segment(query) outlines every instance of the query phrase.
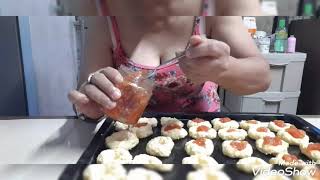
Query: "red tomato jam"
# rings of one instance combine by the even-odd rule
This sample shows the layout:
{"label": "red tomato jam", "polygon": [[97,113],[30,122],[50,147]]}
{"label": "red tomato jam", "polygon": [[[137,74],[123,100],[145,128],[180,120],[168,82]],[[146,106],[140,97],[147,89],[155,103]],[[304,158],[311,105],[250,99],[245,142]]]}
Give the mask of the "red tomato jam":
{"label": "red tomato jam", "polygon": [[272,137],[266,136],[268,137],[264,137],[263,140],[264,140],[263,144],[268,145],[276,146],[281,145],[282,145],[282,140],[278,137]]}
{"label": "red tomato jam", "polygon": [[255,120],[249,120],[245,122],[248,122],[246,123],[253,124],[257,124],[257,121]]}
{"label": "red tomato jam", "polygon": [[149,123],[136,123],[138,124],[134,124],[133,127],[135,127],[139,128],[147,125]]}
{"label": "red tomato jam", "polygon": [[227,117],[225,118],[220,118],[220,122],[225,123],[226,123],[231,121],[231,119]]}
{"label": "red tomato jam", "polygon": [[292,137],[296,138],[300,138],[298,139],[305,138],[303,137],[307,134],[302,130],[300,130],[296,128],[292,127],[288,128],[287,127],[286,132],[288,132]]}
{"label": "red tomato jam", "polygon": [[206,139],[204,138],[199,138],[195,140],[194,139],[193,143],[198,145],[199,146],[205,147],[205,145]]}
{"label": "red tomato jam", "polygon": [[192,121],[196,123],[200,123],[206,121],[200,118],[194,118]]}
{"label": "red tomato jam", "polygon": [[128,124],[136,124],[143,113],[148,104],[152,94],[153,84],[151,80],[145,78],[146,75],[145,72],[137,71],[139,72],[133,72],[123,76],[125,80],[115,86],[120,90],[122,95],[121,98],[116,101],[116,107],[110,110],[108,109],[104,109],[104,113],[108,116],[115,120]]}
{"label": "red tomato jam", "polygon": [[174,123],[170,123],[172,124],[167,124],[164,129],[164,131],[169,131],[175,129],[181,129],[181,128],[178,124]]}
{"label": "red tomato jam", "polygon": [[204,132],[208,132],[209,128],[206,126],[200,125],[202,126],[198,126],[197,128],[197,132],[201,132],[200,131]]}
{"label": "red tomato jam", "polygon": [[268,129],[265,127],[260,127],[255,130],[258,132],[268,132]]}
{"label": "red tomato jam", "polygon": [[313,144],[309,144],[307,148],[306,149],[307,153],[310,154],[312,150],[313,151],[320,151],[320,143],[315,143]]}
{"label": "red tomato jam", "polygon": [[239,151],[241,151],[245,149],[248,143],[245,141],[232,141],[230,144],[231,146]]}
{"label": "red tomato jam", "polygon": [[290,163],[298,161],[298,158],[294,155],[286,154],[282,156],[282,159],[285,161]]}
{"label": "red tomato jam", "polygon": [[273,123],[279,127],[283,127],[281,128],[285,127],[285,122],[281,120],[274,120]]}

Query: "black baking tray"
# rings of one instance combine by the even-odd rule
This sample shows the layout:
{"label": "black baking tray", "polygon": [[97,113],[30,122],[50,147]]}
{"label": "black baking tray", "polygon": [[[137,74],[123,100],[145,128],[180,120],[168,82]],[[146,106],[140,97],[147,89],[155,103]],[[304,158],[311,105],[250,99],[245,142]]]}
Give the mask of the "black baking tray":
{"label": "black baking tray", "polygon": [[[188,120],[197,117],[210,121],[214,118],[228,117],[237,121],[255,119],[263,122],[267,122],[278,119],[283,120],[296,126],[297,128],[305,130],[307,134],[310,138],[310,142],[320,142],[320,129],[317,128],[298,116],[286,114],[280,114],[232,113],[197,113],[193,114],[177,113],[145,113],[143,117],[154,117],[160,120],[161,117],[174,117],[179,119],[186,124]],[[62,174],[59,179],[62,180],[82,180],[82,172],[87,165],[96,163],[96,159],[100,152],[106,149],[105,144],[105,138],[114,132],[114,126],[112,121],[107,119],[100,128],[87,148],[78,161],[76,165],[69,165]],[[164,164],[176,164],[172,172],[163,174],[164,179],[172,180],[179,179],[185,179],[187,172],[193,169],[191,165],[181,165],[182,159],[188,155],[186,153],[184,149],[184,144],[191,139],[189,136],[183,139],[175,141],[175,145],[169,158],[160,158]],[[238,160],[224,156],[222,153],[221,145],[222,141],[219,137],[213,140],[214,145],[214,151],[212,155],[216,161],[222,164],[225,164],[224,171],[233,179],[252,179],[253,176],[238,171],[235,165]],[[159,121],[158,126],[159,127],[154,128],[154,134],[151,136],[144,139],[141,139],[138,145],[130,151],[133,157],[139,154],[146,154],[145,148],[148,141],[153,138],[161,134],[161,126]],[[268,162],[272,156],[263,154],[256,149],[255,141],[249,138],[245,139],[252,145],[254,151],[252,155],[253,156],[261,158]],[[288,152],[295,155],[299,158],[305,161],[310,160],[301,153],[298,146],[290,146]],[[138,165],[124,165],[128,170],[135,167]],[[277,169],[282,167],[275,166],[276,170]]]}

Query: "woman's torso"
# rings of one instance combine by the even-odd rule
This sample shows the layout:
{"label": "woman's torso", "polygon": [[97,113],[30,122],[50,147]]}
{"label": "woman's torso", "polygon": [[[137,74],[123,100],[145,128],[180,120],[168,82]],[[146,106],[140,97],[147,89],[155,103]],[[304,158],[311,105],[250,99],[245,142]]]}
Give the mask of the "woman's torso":
{"label": "woman's torso", "polygon": [[[143,16],[119,16],[115,17],[109,17],[109,25],[113,40],[114,47],[113,50],[113,61],[115,66],[125,65],[135,70],[145,69],[151,71],[157,66],[169,59],[175,57],[176,53],[185,50],[189,39],[192,34],[200,34],[199,29],[199,21],[195,21],[195,17],[191,16],[161,16],[149,17]],[[205,82],[200,85],[195,85],[187,79],[177,63],[158,70],[155,77],[156,84],[148,109],[149,111],[172,112],[212,112],[220,110],[220,105],[217,93],[217,85],[212,82]]]}

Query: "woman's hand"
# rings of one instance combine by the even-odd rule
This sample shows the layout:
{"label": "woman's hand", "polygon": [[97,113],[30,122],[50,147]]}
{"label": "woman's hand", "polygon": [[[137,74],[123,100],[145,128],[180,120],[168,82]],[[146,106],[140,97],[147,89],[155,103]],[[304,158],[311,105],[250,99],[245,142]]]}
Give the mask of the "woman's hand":
{"label": "woman's hand", "polygon": [[115,84],[123,82],[123,78],[119,71],[111,67],[106,68],[102,69],[93,74],[91,78],[90,83],[85,83],[81,85],[79,91],[74,90],[70,92],[68,96],[70,101],[76,106],[77,111],[78,111],[93,119],[101,117],[103,113],[102,109],[113,109],[116,105],[115,101],[121,97],[121,93],[119,89],[115,87]]}
{"label": "woman's hand", "polygon": [[226,43],[212,39],[208,39],[204,37],[196,35],[191,37],[190,41],[191,47],[186,53],[186,58],[179,61],[180,66],[183,71],[186,75],[192,82],[196,84],[200,84],[206,81],[212,81],[217,83],[219,79],[222,75],[228,68],[228,64],[230,60],[230,47]]}

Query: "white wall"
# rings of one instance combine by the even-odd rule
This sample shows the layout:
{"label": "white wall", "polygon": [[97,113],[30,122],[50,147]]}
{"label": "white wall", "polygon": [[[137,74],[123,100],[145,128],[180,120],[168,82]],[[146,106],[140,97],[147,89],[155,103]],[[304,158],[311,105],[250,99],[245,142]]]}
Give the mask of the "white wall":
{"label": "white wall", "polygon": [[55,14],[56,0],[0,0],[0,15],[7,16],[19,16],[24,15],[28,16],[41,15],[53,15]]}
{"label": "white wall", "polygon": [[32,50],[33,67],[35,76],[35,81],[37,88],[38,111],[40,115],[73,115],[72,107],[67,98],[67,93],[76,86],[77,64],[75,33],[73,24],[74,20],[74,17],[61,17],[37,16],[35,17],[29,17],[31,46]]}

